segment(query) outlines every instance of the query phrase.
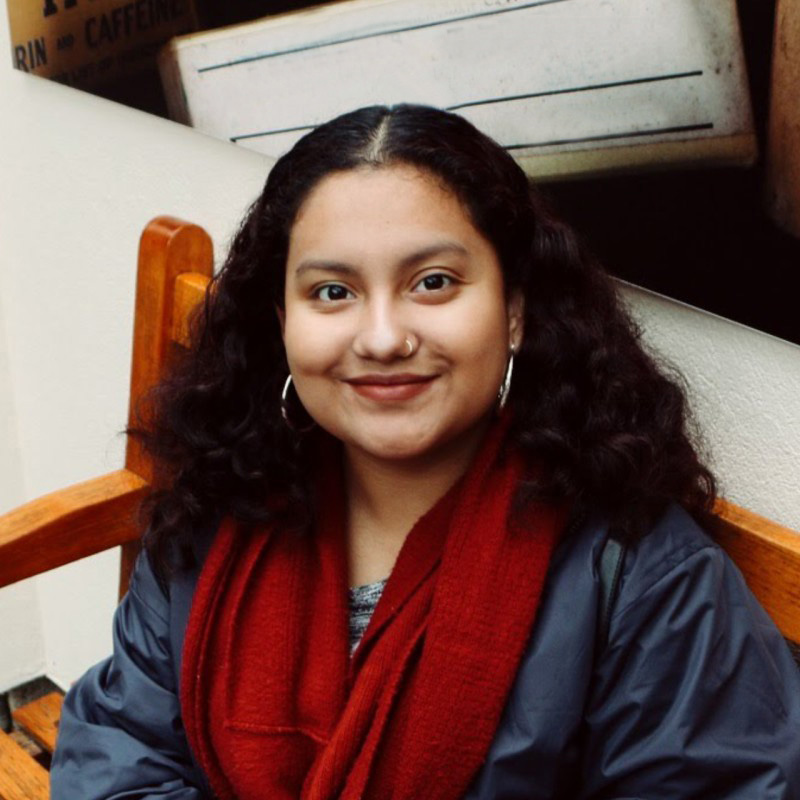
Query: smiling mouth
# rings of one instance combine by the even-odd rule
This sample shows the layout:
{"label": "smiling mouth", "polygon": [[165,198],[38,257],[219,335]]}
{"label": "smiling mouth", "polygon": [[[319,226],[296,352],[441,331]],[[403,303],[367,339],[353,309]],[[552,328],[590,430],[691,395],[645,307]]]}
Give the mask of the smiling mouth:
{"label": "smiling mouth", "polygon": [[435,375],[400,374],[394,375],[363,375],[346,381],[353,389],[359,395],[375,401],[384,402],[398,402],[410,399],[423,393],[429,388],[435,379]]}

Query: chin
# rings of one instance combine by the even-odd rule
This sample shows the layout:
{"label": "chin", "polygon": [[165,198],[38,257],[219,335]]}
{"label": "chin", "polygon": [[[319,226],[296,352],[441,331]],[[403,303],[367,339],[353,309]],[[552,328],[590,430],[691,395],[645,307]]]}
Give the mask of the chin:
{"label": "chin", "polygon": [[456,447],[470,437],[475,426],[471,426],[464,430],[451,430],[435,426],[411,426],[392,431],[381,425],[375,429],[367,429],[354,439],[350,440],[351,444],[376,459],[398,462],[431,459],[435,459],[444,453],[451,447]]}
{"label": "chin", "polygon": [[374,439],[368,442],[354,442],[354,445],[374,458],[390,461],[399,461],[412,460],[426,455],[434,451],[437,447],[417,440],[406,439],[398,440],[389,439],[376,441]]}
{"label": "chin", "polygon": [[436,451],[442,444],[440,435],[426,426],[393,426],[385,424],[363,427],[356,436],[346,436],[340,437],[349,445],[377,459],[399,461],[423,457]]}

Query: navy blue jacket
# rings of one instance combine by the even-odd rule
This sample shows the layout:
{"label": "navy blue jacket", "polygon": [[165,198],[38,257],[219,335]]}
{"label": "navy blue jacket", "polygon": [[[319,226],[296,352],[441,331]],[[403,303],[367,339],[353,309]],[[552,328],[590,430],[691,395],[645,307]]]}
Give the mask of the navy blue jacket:
{"label": "navy blue jacket", "polygon": [[[675,507],[637,544],[627,551],[606,643],[597,635],[601,591],[597,564],[608,532],[594,521],[561,543],[554,555],[534,630],[489,754],[467,797],[480,798],[571,800],[650,800],[688,798],[740,800],[800,800],[800,673],[779,633],[749,592],[735,566],[682,509]],[[52,770],[52,800],[136,799],[197,800],[210,797],[184,737],[178,696],[182,644],[197,572],[178,575],[165,594],[144,558],[139,559],[130,590],[115,616],[114,655],[88,672],[67,695]]]}

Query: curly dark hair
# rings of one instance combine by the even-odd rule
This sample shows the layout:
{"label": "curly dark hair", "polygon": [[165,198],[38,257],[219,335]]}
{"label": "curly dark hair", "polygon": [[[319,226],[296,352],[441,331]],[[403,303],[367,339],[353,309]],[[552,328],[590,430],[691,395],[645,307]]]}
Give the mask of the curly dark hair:
{"label": "curly dark hair", "polygon": [[492,243],[500,260],[506,293],[521,292],[524,298],[524,340],[516,356],[509,404],[513,414],[511,437],[531,461],[541,465],[536,483],[521,486],[518,498],[566,499],[577,514],[591,510],[605,515],[616,530],[629,537],[642,533],[668,502],[679,501],[691,510],[708,509],[714,497],[714,480],[695,449],[682,382],[643,348],[638,330],[618,298],[615,286],[568,225],[560,221],[508,152],[461,117],[427,106],[368,107],[341,116],[311,131],[272,167],[264,188],[244,218],[196,322],[194,345],[176,372],[152,394],[151,422],[129,433],[144,440],[159,464],[159,476],[148,505],[147,549],[157,565],[167,567],[167,553],[175,543],[184,554],[190,553],[193,532],[227,514],[252,525],[282,514],[300,524],[309,517],[309,439],[289,429],[281,418],[280,395],[288,370],[276,308],[283,308],[286,259],[291,229],[301,204],[322,178],[336,171],[409,164],[434,176],[459,198],[477,229]]}

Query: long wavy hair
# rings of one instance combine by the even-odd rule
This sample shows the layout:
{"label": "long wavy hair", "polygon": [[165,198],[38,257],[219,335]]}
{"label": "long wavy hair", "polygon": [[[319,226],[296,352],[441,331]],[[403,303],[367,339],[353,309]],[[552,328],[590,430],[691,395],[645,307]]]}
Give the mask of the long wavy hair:
{"label": "long wavy hair", "polygon": [[173,375],[152,393],[148,424],[128,432],[143,440],[156,459],[159,475],[147,506],[148,524],[144,543],[158,568],[166,569],[175,547],[190,559],[193,534],[227,514],[250,526],[280,516],[301,527],[310,519],[309,439],[288,428],[281,416],[280,395],[288,370],[276,308],[283,308],[286,259],[291,229],[301,204],[323,177],[341,171],[409,164],[434,176],[460,200],[475,226],[495,248],[502,268],[506,293],[521,292],[524,298],[524,339],[516,357],[509,402],[513,415],[511,438],[530,460],[542,466],[536,483],[520,486],[518,501],[542,498],[569,502],[577,515],[590,510],[603,515],[622,536],[643,533],[668,502],[679,501],[691,510],[707,509],[714,497],[714,479],[696,452],[681,379],[647,352],[611,281],[569,226],[556,216],[508,152],[461,117],[427,106],[368,107],[341,116],[311,131],[273,166],[262,192],[246,214],[195,322],[194,345]]}

